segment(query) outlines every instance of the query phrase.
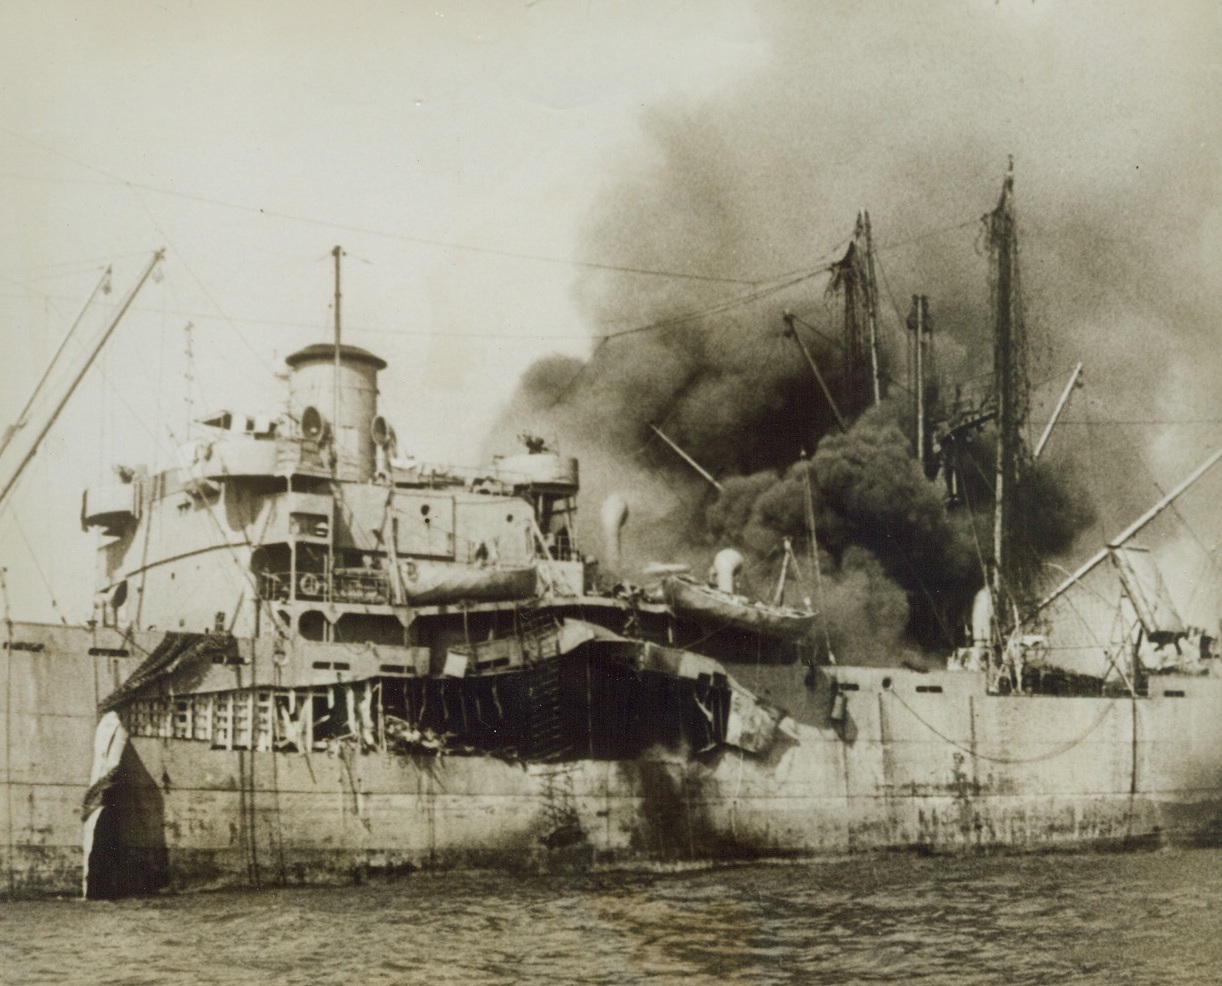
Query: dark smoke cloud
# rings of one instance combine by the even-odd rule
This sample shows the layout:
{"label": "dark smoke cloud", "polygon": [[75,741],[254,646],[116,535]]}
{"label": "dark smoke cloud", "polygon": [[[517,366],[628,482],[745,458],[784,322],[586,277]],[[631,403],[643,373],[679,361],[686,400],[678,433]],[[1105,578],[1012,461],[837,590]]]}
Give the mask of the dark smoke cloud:
{"label": "dark smoke cloud", "polygon": [[[749,83],[718,100],[654,106],[642,118],[639,153],[589,216],[583,253],[589,260],[753,280],[814,268],[844,247],[860,204],[871,209],[883,278],[884,338],[892,371],[902,377],[905,299],[918,291],[931,297],[939,368],[950,379],[986,378],[990,370],[987,270],[976,220],[994,205],[1007,154],[1014,153],[1033,381],[1033,420],[1043,421],[1073,361],[1086,362],[1088,389],[1072,406],[1079,424],[1056,434],[1025,495],[1024,523],[1044,554],[1064,551],[1094,516],[1079,481],[1083,463],[1112,473],[1106,517],[1131,517],[1150,501],[1151,444],[1180,436],[1127,430],[1108,422],[1151,416],[1152,407],[1187,417],[1217,412],[1211,384],[1221,368],[1210,316],[1222,298],[1208,269],[1217,261],[1217,216],[1199,205],[1217,201],[1216,172],[1200,148],[1222,119],[1190,6],[1004,4],[899,11],[892,5],[760,6],[774,60]],[[574,286],[597,343],[588,361],[557,357],[532,367],[491,445],[500,451],[514,432],[537,430],[581,457],[587,504],[615,489],[631,500],[627,550],[637,564],[660,557],[688,561],[701,572],[713,548],[730,541],[747,551],[749,578],[763,592],[779,568],[782,537],[804,538],[805,473],[810,475],[827,579],[823,601],[835,647],[879,650],[902,638],[943,650],[989,552],[990,436],[977,439],[971,510],[948,514],[938,486],[921,475],[902,427],[903,393],[841,435],[794,342],[783,337],[781,314],[790,307],[822,334],[801,328],[819,364],[834,377],[838,361],[836,309],[818,278],[762,299],[680,322],[667,321],[715,308],[751,290],[745,286],[592,271]],[[723,483],[720,496],[648,430],[654,422]]]}
{"label": "dark smoke cloud", "polygon": [[[727,481],[724,491],[708,512],[708,527],[716,539],[738,545],[772,574],[784,537],[808,551],[807,503],[813,512],[818,543],[825,551],[827,573],[836,606],[819,599],[820,610],[835,614],[828,622],[843,635],[846,625],[858,628],[852,637],[878,645],[893,644],[904,629],[915,642],[932,647],[951,645],[959,614],[980,584],[981,541],[988,537],[972,530],[973,516],[968,512],[948,513],[941,487],[927,479],[913,452],[911,442],[896,422],[893,407],[885,404],[866,413],[847,433],[825,435],[812,459],[793,464],[782,474],[766,472]],[[844,590],[848,584],[860,585],[864,577],[872,591],[855,595]],[[905,599],[904,618],[897,621],[895,599]],[[880,595],[890,600],[880,608],[876,601]],[[859,612],[851,612],[854,597]]]}
{"label": "dark smoke cloud", "polygon": [[887,577],[879,561],[863,549],[851,547],[843,557],[834,578],[828,579],[821,595],[820,611],[823,617],[823,628],[815,634],[815,644],[826,648],[828,656],[841,663],[869,666],[899,664],[904,652],[896,650],[909,621],[909,600],[903,590]]}

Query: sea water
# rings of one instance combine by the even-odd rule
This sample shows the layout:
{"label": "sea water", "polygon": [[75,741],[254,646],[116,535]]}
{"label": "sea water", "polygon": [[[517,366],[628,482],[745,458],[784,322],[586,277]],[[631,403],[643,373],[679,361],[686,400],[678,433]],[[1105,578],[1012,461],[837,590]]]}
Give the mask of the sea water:
{"label": "sea water", "polygon": [[1176,850],[1133,854],[1070,854],[945,857],[873,855],[813,864],[757,865],[671,873],[520,876],[487,873],[423,874],[353,887],[200,893],[109,902],[54,900],[0,904],[0,980],[6,984],[304,984],[700,984],[1053,984],[1057,986],[1222,983],[1222,850]]}

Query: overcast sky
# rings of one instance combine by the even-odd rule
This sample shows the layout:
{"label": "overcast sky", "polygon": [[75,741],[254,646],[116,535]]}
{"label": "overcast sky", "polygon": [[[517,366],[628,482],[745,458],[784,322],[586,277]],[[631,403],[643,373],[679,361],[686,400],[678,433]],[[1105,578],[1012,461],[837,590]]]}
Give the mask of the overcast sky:
{"label": "overcast sky", "polygon": [[[8,425],[109,262],[114,290],[85,317],[96,333],[157,247],[168,249],[163,278],[146,286],[0,520],[0,549],[16,614],[49,617],[47,582],[71,619],[88,614],[79,571],[92,568],[88,540],[74,533],[81,485],[105,474],[111,460],[168,462],[186,430],[188,371],[194,409],[277,407],[284,355],[330,335],[333,244],[344,245],[344,337],[390,360],[382,399],[407,449],[434,460],[470,461],[524,368],[549,352],[588,354],[592,318],[577,287],[595,274],[581,263],[642,267],[631,227],[606,234],[621,201],[639,208],[642,187],[670,188],[683,178],[672,162],[684,153],[719,169],[717,214],[749,212],[739,247],[711,256],[675,237],[672,251],[651,250],[648,268],[706,276],[710,304],[744,291],[743,283],[811,266],[848,234],[856,208],[870,206],[881,241],[932,238],[884,257],[896,296],[943,287],[944,309],[973,310],[956,266],[971,264],[974,231],[944,244],[950,260],[933,266],[941,240],[991,206],[1009,153],[1016,158],[1030,282],[1048,281],[1032,313],[1063,330],[1049,344],[1049,375],[1091,355],[1111,408],[1155,407],[1160,420],[1217,412],[1222,218],[1219,213],[1222,26],[1215,3],[987,0],[909,4],[799,2],[267,3],[7,0],[0,8],[0,209],[9,232],[0,248],[0,421]],[[1205,429],[1140,433],[1154,463],[1188,468],[1222,433]],[[691,220],[663,204],[649,217],[626,209],[645,240]],[[189,321],[195,360],[188,369],[184,345]],[[643,290],[663,280],[639,273]]]}

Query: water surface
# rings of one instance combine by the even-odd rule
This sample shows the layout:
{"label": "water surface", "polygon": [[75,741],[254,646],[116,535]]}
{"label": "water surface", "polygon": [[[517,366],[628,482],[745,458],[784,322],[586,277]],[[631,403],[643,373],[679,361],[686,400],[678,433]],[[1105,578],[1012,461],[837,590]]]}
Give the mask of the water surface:
{"label": "water surface", "polygon": [[1212,983],[1222,981],[1222,849],[1119,855],[1056,855],[961,858],[873,856],[801,865],[762,865],[681,873],[524,877],[501,874],[419,875],[356,887],[211,893],[112,902],[42,901],[0,905],[0,980],[6,984],[310,984],[472,983],[899,984],[1056,984],[1060,986]]}

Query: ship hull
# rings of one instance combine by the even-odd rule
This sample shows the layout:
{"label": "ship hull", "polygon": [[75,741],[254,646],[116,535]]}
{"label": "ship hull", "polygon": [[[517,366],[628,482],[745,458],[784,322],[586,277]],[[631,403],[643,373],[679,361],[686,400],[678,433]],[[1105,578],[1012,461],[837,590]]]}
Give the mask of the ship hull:
{"label": "ship hull", "polygon": [[89,786],[98,701],[112,691],[138,662],[135,650],[115,631],[16,622],[0,631],[0,741],[3,745],[0,774],[0,898],[80,893],[82,884],[81,806]]}
{"label": "ship hull", "polygon": [[888,673],[886,689],[873,669],[840,669],[839,676],[860,678],[839,723],[800,724],[761,755],[726,748],[700,756],[660,749],[633,760],[518,765],[482,755],[411,756],[383,751],[299,754],[213,750],[188,742],[133,737],[124,781],[106,812],[144,822],[138,827],[114,826],[123,843],[95,849],[95,862],[112,859],[127,869],[125,891],[219,886],[330,883],[428,868],[495,867],[532,869],[821,856],[875,850],[968,851],[1146,847],[1165,844],[1222,845],[1222,678],[1177,682],[1176,695],[1135,699],[991,696],[975,688],[975,675]]}
{"label": "ship hull", "polygon": [[990,696],[980,674],[863,668],[730,667],[737,680],[789,709],[792,723],[758,754],[724,745],[704,752],[655,746],[636,758],[522,764],[469,753],[398,752],[339,744],[309,753],[227,750],[190,740],[132,735],[93,834],[89,860],[82,849],[81,807],[89,786],[97,706],[156,644],[155,636],[125,641],[112,632],[17,623],[0,654],[0,734],[5,738],[0,804],[3,897],[80,893],[86,861],[96,897],[162,889],[346,882],[376,873],[459,867],[546,868],[809,857],[875,850],[970,851],[1140,847],[1163,844],[1222,845],[1222,677],[1154,677],[1148,697]]}

